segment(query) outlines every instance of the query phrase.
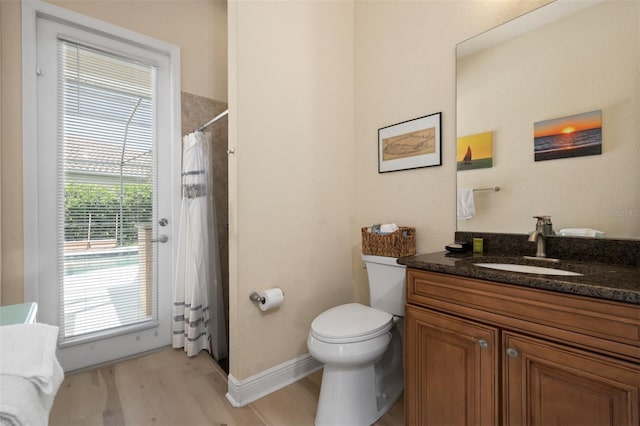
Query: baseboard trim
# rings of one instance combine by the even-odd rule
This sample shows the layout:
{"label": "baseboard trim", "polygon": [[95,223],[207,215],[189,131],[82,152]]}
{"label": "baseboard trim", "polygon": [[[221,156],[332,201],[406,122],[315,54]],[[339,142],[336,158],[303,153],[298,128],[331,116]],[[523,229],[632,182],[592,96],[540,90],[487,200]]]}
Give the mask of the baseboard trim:
{"label": "baseboard trim", "polygon": [[242,407],[309,375],[322,368],[322,364],[316,360],[307,353],[296,358],[285,362],[242,380],[237,380],[230,373],[228,377],[228,390],[226,397],[234,407]]}

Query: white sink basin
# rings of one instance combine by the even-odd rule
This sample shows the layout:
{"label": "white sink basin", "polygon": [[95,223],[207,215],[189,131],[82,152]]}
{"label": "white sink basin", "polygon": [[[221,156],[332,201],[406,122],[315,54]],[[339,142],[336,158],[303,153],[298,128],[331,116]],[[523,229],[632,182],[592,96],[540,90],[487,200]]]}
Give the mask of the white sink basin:
{"label": "white sink basin", "polygon": [[584,274],[557,269],[525,265],[496,263],[474,263],[475,266],[500,270],[515,272],[550,275],[571,276],[580,276]]}

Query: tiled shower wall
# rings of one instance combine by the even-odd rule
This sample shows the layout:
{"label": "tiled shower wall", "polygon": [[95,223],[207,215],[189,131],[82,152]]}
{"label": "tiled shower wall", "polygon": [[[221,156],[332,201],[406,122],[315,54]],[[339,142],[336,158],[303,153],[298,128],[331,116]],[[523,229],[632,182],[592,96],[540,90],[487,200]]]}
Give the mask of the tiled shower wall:
{"label": "tiled shower wall", "polygon": [[[227,152],[228,146],[228,131],[227,118],[225,117],[209,127],[204,131],[212,133],[212,157],[210,161],[214,171],[216,213],[218,241],[226,322],[228,331],[229,308],[228,297],[229,280],[228,261],[228,230],[227,226],[228,220],[228,156]],[[181,104],[182,132],[183,136],[193,131],[227,109],[227,103],[199,96],[185,92],[181,92],[182,99]]]}

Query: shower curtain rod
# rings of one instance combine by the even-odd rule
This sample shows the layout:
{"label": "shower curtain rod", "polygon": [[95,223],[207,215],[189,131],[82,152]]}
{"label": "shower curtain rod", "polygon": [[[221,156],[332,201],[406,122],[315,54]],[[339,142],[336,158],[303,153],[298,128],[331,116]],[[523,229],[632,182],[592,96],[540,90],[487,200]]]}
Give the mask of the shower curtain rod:
{"label": "shower curtain rod", "polygon": [[205,124],[199,127],[196,131],[202,131],[209,126],[228,115],[228,109],[221,113]]}

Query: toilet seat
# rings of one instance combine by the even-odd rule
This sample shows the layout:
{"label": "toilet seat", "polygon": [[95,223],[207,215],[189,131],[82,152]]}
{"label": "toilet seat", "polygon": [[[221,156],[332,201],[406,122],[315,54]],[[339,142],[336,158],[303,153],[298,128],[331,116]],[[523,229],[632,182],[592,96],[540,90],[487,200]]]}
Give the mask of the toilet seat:
{"label": "toilet seat", "polygon": [[338,306],[330,309],[317,316],[312,323],[310,334],[316,339],[328,343],[354,343],[373,339],[386,333],[394,326],[393,315],[358,303],[351,303]]}

